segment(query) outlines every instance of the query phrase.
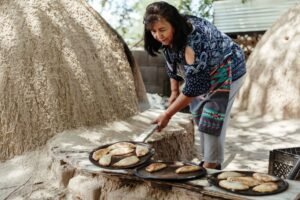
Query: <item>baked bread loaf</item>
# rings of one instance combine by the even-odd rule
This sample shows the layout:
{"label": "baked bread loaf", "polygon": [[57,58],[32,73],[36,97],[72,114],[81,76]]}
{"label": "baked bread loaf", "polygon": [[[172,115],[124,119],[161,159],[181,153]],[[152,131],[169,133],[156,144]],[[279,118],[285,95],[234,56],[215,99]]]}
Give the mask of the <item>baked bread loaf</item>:
{"label": "baked bread loaf", "polygon": [[97,161],[103,156],[107,154],[110,150],[106,148],[102,149],[100,149],[94,152],[93,153],[92,158]]}
{"label": "baked bread loaf", "polygon": [[250,177],[246,177],[246,176],[244,177],[228,177],[227,180],[230,181],[234,181],[239,182],[250,187],[252,187],[258,185],[262,183],[261,181],[254,179],[256,178]]}
{"label": "baked bread loaf", "polygon": [[240,182],[235,181],[221,180],[219,183],[220,186],[227,189],[232,190],[245,190],[249,189],[249,186],[246,185]]}
{"label": "baked bread loaf", "polygon": [[149,165],[144,169],[149,172],[154,172],[158,171],[167,167],[168,166],[164,163],[153,163]]}
{"label": "baked bread loaf", "polygon": [[121,148],[116,148],[110,151],[109,154],[115,156],[123,155],[133,152],[134,150],[133,148],[125,147],[119,147]]}
{"label": "baked bread loaf", "polygon": [[148,154],[149,150],[148,147],[140,145],[136,145],[136,149],[135,152],[138,157],[141,157],[147,154]]}
{"label": "baked bread loaf", "polygon": [[278,181],[279,179],[279,178],[274,176],[262,173],[256,172],[255,174],[254,172],[252,176],[256,179],[260,181],[268,182],[273,181]]}
{"label": "baked bread loaf", "polygon": [[108,147],[107,148],[111,150],[113,149],[122,148],[130,148],[134,149],[136,146],[135,144],[128,142],[120,142],[113,144]]}
{"label": "baked bread loaf", "polygon": [[118,161],[119,162],[114,163],[113,166],[120,167],[124,167],[129,166],[135,164],[139,162],[139,158],[136,156],[130,156],[128,157],[127,157]]}
{"label": "baked bread loaf", "polygon": [[262,193],[267,192],[272,192],[278,189],[278,185],[276,183],[272,182],[266,182],[268,183],[263,183],[259,185],[254,187],[253,190],[254,191]]}
{"label": "baked bread loaf", "polygon": [[107,154],[103,156],[99,159],[99,164],[103,166],[109,166],[111,162],[111,159],[112,155],[108,154]]}
{"label": "baked bread loaf", "polygon": [[227,179],[229,177],[242,177],[246,175],[243,174],[238,172],[226,171],[221,173],[216,177],[219,179]]}
{"label": "baked bread loaf", "polygon": [[188,173],[198,171],[202,168],[200,166],[192,165],[188,165],[190,166],[185,166],[177,168],[175,172],[178,174],[183,173]]}

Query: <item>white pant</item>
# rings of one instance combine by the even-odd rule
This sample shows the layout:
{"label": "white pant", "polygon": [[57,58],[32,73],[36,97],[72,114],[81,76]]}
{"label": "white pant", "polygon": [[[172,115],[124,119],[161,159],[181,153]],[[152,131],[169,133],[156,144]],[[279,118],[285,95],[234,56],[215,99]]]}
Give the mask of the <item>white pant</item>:
{"label": "white pant", "polygon": [[[244,76],[232,82],[230,89],[228,105],[227,108],[221,133],[220,136],[216,136],[198,131],[200,134],[200,144],[201,152],[203,156],[203,161],[213,163],[222,163],[224,160],[224,151],[225,141],[226,131],[228,124],[230,116],[230,113],[235,97],[237,94],[244,81]],[[197,98],[192,101],[190,105],[190,110],[194,110],[192,109],[198,106],[201,102],[202,101]],[[196,124],[198,125],[197,121]]]}

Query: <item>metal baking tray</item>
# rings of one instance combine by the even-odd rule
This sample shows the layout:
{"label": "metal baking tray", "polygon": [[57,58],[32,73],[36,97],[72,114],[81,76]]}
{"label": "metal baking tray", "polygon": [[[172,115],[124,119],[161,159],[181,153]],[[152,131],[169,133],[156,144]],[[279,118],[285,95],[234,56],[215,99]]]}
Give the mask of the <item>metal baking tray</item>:
{"label": "metal baking tray", "polygon": [[[201,177],[204,177],[207,173],[205,168],[202,168],[198,171],[186,173],[178,174],[175,172],[177,168],[187,165],[196,165],[196,164],[188,162],[172,161],[173,162],[161,161],[152,161],[148,163],[146,164],[148,165],[143,165],[138,167],[134,170],[134,174],[139,177],[146,179],[166,180],[173,181],[180,181],[194,179]],[[149,172],[145,170],[147,166],[151,164],[152,163],[163,163],[167,164],[167,167],[158,171],[154,172]]]}
{"label": "metal baking tray", "polygon": [[[154,148],[149,144],[141,142],[125,141],[121,141],[117,142],[100,146],[91,151],[89,155],[89,160],[94,164],[102,168],[111,169],[128,169],[133,168],[140,165],[145,163],[149,161],[154,154],[155,152]],[[149,150],[149,152],[145,155],[138,158],[140,159],[138,163],[131,165],[119,167],[113,166],[112,165],[122,159],[129,156],[136,155],[135,152],[135,151],[131,153],[119,156],[113,156],[112,159],[110,166],[104,166],[100,165],[98,161],[93,159],[92,156],[94,152],[100,149],[107,148],[107,147],[116,143],[120,143],[121,142],[126,142],[134,144],[136,144],[147,147]]]}
{"label": "metal baking tray", "polygon": [[[219,185],[219,181],[222,181],[216,177],[225,171],[221,171],[207,176],[209,182],[213,185],[223,190],[233,193],[243,195],[254,196],[258,196],[271,195],[283,192],[284,191],[288,188],[288,183],[282,179],[280,177],[278,181],[273,181],[278,185],[278,189],[274,191],[270,192],[263,192],[265,193],[253,191],[252,189],[254,186],[249,188],[248,190],[232,190],[224,188],[220,186]],[[246,175],[252,177],[252,174],[256,172],[250,171],[235,171],[233,172],[238,172]]]}

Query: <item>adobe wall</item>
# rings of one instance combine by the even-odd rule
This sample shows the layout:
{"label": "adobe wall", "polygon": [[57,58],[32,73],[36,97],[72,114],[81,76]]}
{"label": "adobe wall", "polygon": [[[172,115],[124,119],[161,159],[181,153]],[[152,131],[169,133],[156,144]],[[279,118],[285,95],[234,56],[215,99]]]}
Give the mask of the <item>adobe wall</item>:
{"label": "adobe wall", "polygon": [[170,86],[169,79],[166,73],[165,66],[165,62],[162,54],[156,57],[149,56],[144,50],[139,50],[135,49],[137,50],[132,50],[133,55],[140,68],[147,93],[159,94],[161,96],[169,96],[170,92]]}

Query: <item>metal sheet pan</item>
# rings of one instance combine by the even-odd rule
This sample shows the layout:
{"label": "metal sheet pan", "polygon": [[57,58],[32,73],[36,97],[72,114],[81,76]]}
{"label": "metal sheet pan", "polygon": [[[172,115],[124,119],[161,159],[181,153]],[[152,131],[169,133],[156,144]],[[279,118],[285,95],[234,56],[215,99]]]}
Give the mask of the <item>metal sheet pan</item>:
{"label": "metal sheet pan", "polygon": [[[149,144],[144,143],[140,142],[126,141],[120,141],[118,142],[117,142],[100,146],[91,151],[89,155],[89,160],[94,164],[100,167],[108,169],[128,169],[133,168],[140,165],[145,163],[149,161],[154,154],[155,152],[154,148]],[[136,155],[135,152],[135,151],[131,153],[125,155],[117,156],[113,156],[112,159],[110,166],[104,166],[100,165],[98,161],[93,159],[92,156],[94,152],[100,149],[106,148],[109,146],[120,142],[126,142],[134,144],[136,144],[147,147],[149,150],[149,151],[145,156],[139,157],[139,162],[135,164],[121,167],[118,167],[112,166],[113,164],[126,157],[133,156],[131,155]]]}
{"label": "metal sheet pan", "polygon": [[[253,187],[251,187],[247,190],[232,190],[224,188],[220,186],[219,185],[219,181],[222,181],[216,177],[223,172],[222,170],[222,172],[218,172],[207,176],[208,177],[208,181],[213,185],[223,190],[225,190],[232,193],[243,195],[254,196],[258,196],[271,195],[283,192],[284,191],[288,188],[288,183],[282,179],[280,177],[278,181],[274,182],[275,183],[278,185],[278,189],[274,191],[270,192],[263,192],[265,193],[257,192],[252,190]],[[246,175],[252,177],[252,174],[256,172],[250,171],[235,171],[233,172],[238,172]]]}
{"label": "metal sheet pan", "polygon": [[[166,180],[173,181],[180,181],[193,179],[201,177],[204,177],[207,173],[205,168],[202,168],[198,171],[187,173],[178,174],[175,172],[177,168],[181,167],[185,165],[196,165],[196,164],[188,162],[184,162],[176,161],[172,162],[160,161],[151,161],[145,165],[137,167],[134,171],[134,174],[139,177],[146,179]],[[158,171],[154,172],[149,172],[145,170],[147,166],[151,164],[152,163],[163,163],[167,164],[167,167]]]}

